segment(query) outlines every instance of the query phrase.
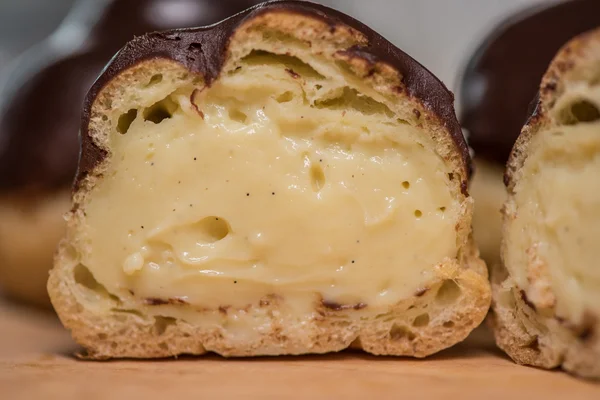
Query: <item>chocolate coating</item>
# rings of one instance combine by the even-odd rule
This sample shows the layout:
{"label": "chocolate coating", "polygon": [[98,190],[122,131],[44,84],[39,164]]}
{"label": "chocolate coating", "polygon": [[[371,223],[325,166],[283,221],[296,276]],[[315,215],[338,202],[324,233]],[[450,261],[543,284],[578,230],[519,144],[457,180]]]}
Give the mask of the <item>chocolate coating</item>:
{"label": "chocolate coating", "polygon": [[259,2],[255,0],[114,0],[103,10],[83,44],[64,57],[57,55],[55,60],[42,60],[33,73],[12,81],[7,91],[11,96],[0,113],[0,192],[28,189],[46,189],[67,187],[71,184],[76,171],[79,152],[78,132],[81,120],[81,106],[87,92],[112,56],[129,40],[138,35],[153,31],[214,23]]}
{"label": "chocolate coating", "polygon": [[[346,50],[345,55],[362,59],[371,64],[380,61],[391,65],[401,73],[403,82],[409,95],[420,102],[434,114],[449,131],[462,158],[468,175],[471,166],[469,152],[456,117],[453,104],[454,96],[438,78],[419,63],[368,27],[360,22],[342,13],[324,6],[302,1],[283,0],[264,3],[247,10],[213,26],[153,33],[139,37],[130,42],[121,50],[107,67],[104,73],[93,86],[85,99],[81,130],[82,149],[76,183],[76,187],[106,155],[104,151],[96,146],[87,131],[92,103],[100,91],[108,82],[124,70],[144,60],[162,58],[173,60],[181,64],[191,71],[203,75],[208,85],[218,77],[222,68],[229,39],[244,22],[271,11],[282,11],[304,15],[320,19],[326,23],[334,30],[340,25],[346,25],[362,33],[368,39],[368,44],[362,48],[356,46]],[[465,181],[462,186],[463,193],[467,194]]]}
{"label": "chocolate coating", "polygon": [[539,89],[540,81],[550,62],[561,47],[572,38],[577,35],[600,25],[600,0],[570,0],[551,6],[535,7],[514,15],[503,22],[486,38],[472,57],[466,69],[461,83],[460,98],[461,110],[460,121],[469,132],[469,144],[474,150],[476,156],[505,165],[515,141],[528,117],[531,112],[530,105]]}

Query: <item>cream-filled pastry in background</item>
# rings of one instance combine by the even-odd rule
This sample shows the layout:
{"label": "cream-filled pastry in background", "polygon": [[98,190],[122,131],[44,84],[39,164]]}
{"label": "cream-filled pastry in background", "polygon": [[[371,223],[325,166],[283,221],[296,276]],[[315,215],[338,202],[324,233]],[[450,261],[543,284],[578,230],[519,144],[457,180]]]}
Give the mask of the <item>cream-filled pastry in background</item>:
{"label": "cream-filled pastry in background", "polygon": [[493,283],[494,294],[492,319],[498,344],[517,362],[548,368],[561,367],[580,376],[600,379],[600,249],[598,245],[600,234],[600,103],[600,29],[574,38],[559,51],[541,82],[538,103],[514,147],[506,171],[508,198],[504,208],[504,219],[502,257],[505,265],[494,270]]}

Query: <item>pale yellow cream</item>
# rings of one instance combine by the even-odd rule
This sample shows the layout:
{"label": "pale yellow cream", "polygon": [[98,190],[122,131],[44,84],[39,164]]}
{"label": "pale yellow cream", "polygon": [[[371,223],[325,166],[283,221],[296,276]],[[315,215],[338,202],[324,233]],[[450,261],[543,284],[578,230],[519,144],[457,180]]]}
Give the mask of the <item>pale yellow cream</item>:
{"label": "pale yellow cream", "polygon": [[[109,169],[94,190],[86,207],[89,252],[84,252],[82,262],[109,292],[119,295],[131,292],[138,298],[177,299],[208,310],[221,306],[243,307],[269,295],[300,299],[301,307],[311,307],[316,299],[343,304],[363,303],[372,306],[388,306],[411,296],[435,277],[434,266],[457,257],[457,234],[455,228],[461,211],[459,202],[451,196],[448,172],[443,162],[430,148],[427,134],[397,118],[386,106],[360,94],[354,87],[332,88],[327,77],[316,74],[296,76],[280,63],[247,62],[240,71],[222,76],[213,86],[191,96],[194,87],[179,88],[158,106],[172,116],[156,123],[160,118],[149,109],[139,111],[130,126],[115,128],[111,136],[112,150]],[[306,95],[309,90],[325,92],[320,101]]]}
{"label": "pale yellow cream", "polygon": [[600,209],[600,122],[554,128],[540,133],[532,140],[530,153],[522,170],[523,176],[516,186],[515,204],[518,211],[517,218],[513,220],[507,233],[507,239],[511,246],[506,255],[506,264],[519,287],[528,290],[528,295],[538,306],[555,307],[556,314],[575,323],[582,322],[586,311],[600,313]]}

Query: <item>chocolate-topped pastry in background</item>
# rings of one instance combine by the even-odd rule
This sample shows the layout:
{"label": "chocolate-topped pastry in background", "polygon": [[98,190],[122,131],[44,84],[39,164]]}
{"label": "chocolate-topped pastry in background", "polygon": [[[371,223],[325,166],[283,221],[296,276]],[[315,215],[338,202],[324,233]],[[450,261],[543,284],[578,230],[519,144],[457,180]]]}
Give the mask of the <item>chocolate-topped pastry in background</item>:
{"label": "chocolate-topped pastry in background", "polygon": [[69,15],[53,35],[17,60],[0,86],[0,222],[0,290],[9,296],[39,305],[49,305],[46,288],[47,277],[56,245],[64,230],[63,213],[69,209],[71,184],[76,171],[79,148],[78,135],[82,104],[86,93],[111,57],[129,40],[138,35],[152,31],[212,24],[258,3],[258,0],[112,0],[84,0],[77,3]]}
{"label": "chocolate-topped pastry in background", "polygon": [[473,55],[464,72],[459,90],[460,122],[467,132],[469,143],[475,154],[476,171],[470,190],[475,200],[474,225],[474,235],[483,257],[490,266],[500,261],[501,225],[501,208],[506,196],[502,176],[511,150],[527,117],[529,106],[538,91],[541,78],[557,51],[574,36],[600,25],[600,0],[572,0],[550,5],[537,6],[518,13],[505,20],[488,35]]}
{"label": "chocolate-topped pastry in background", "polygon": [[578,376],[600,380],[600,249],[597,244],[600,233],[600,113],[600,27],[572,39],[558,52],[541,81],[537,102],[513,147],[504,176],[508,197],[503,209],[502,244],[501,249],[502,263],[492,268],[493,301],[489,319],[498,345],[517,363],[546,368],[560,367]]}

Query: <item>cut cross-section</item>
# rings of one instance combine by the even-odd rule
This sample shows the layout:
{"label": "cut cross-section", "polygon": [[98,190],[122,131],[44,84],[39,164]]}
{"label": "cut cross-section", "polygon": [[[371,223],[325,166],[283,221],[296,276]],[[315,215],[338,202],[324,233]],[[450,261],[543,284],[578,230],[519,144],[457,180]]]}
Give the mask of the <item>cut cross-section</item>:
{"label": "cut cross-section", "polygon": [[[382,38],[342,14],[335,14],[349,23],[323,19],[331,10],[306,2],[273,2],[209,30],[163,33],[134,40],[121,52],[91,92],[80,167],[69,231],[49,286],[66,325],[79,324],[74,334],[94,356],[152,356],[213,351],[226,355],[290,354],[337,351],[358,343],[370,353],[425,356],[460,341],[483,319],[491,300],[485,269],[470,240],[472,202],[467,192],[469,154],[453,111],[452,96],[434,76],[399,50],[367,53],[368,43],[382,43]],[[90,290],[71,280],[75,260],[120,303],[102,308],[87,301],[79,308],[86,316],[76,317],[59,305],[74,304]],[[128,346],[117,330],[106,333],[106,339],[98,340],[97,332],[108,329],[113,318],[127,324],[128,337],[145,338],[143,345]],[[447,301],[438,301],[445,281],[457,286]],[[156,57],[136,52],[140,47],[160,52]],[[142,318],[132,314],[112,310],[140,310]],[[98,328],[97,318],[108,323]],[[95,331],[88,338],[85,326]],[[175,47],[181,52],[168,58]]]}

